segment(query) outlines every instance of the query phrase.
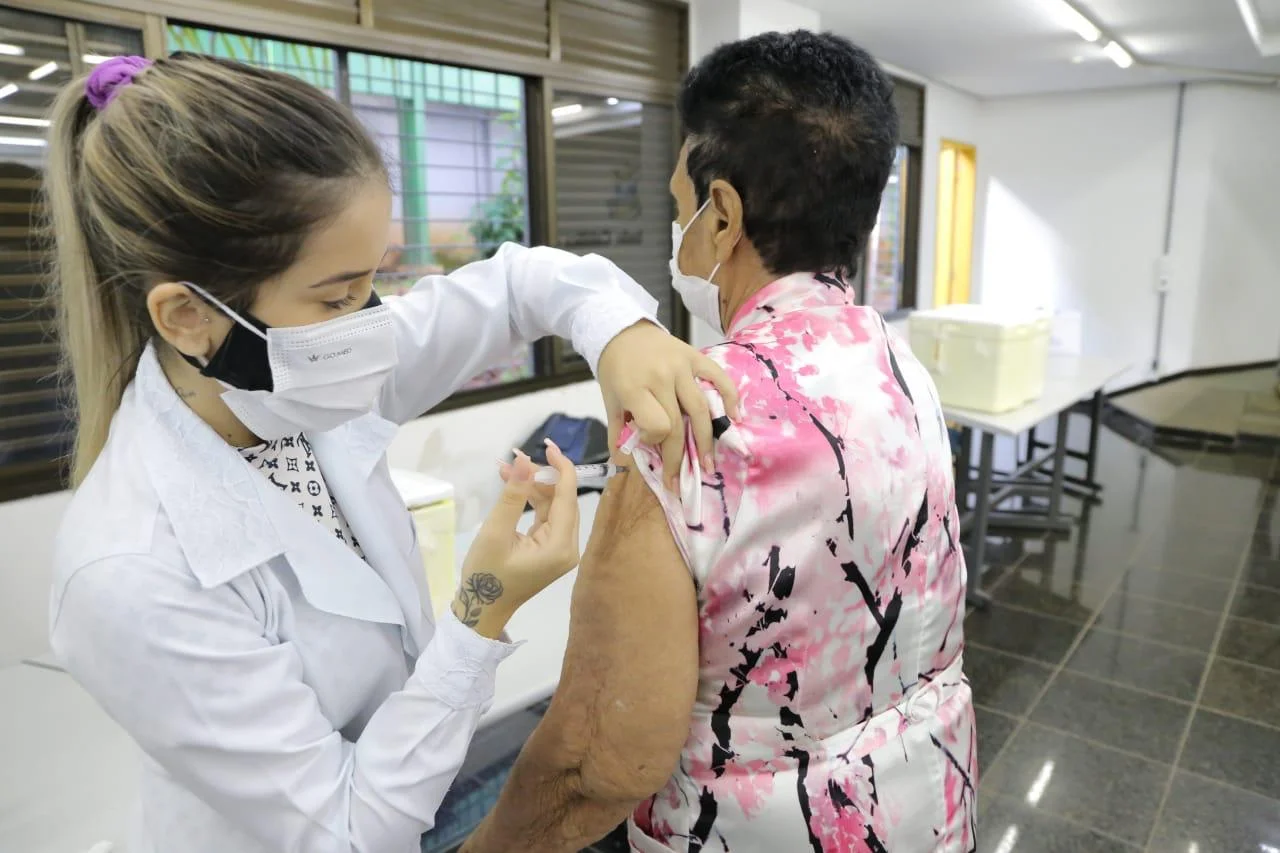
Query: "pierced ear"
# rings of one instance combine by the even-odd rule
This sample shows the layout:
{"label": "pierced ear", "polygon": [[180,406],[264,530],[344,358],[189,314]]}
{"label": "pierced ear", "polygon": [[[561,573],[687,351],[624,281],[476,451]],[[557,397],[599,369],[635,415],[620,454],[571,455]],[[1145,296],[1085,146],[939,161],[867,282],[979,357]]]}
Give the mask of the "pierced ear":
{"label": "pierced ear", "polygon": [[147,308],[157,334],[181,353],[194,357],[206,356],[212,349],[211,343],[217,323],[212,315],[212,309],[186,286],[180,283],[163,283],[154,287],[147,295]]}

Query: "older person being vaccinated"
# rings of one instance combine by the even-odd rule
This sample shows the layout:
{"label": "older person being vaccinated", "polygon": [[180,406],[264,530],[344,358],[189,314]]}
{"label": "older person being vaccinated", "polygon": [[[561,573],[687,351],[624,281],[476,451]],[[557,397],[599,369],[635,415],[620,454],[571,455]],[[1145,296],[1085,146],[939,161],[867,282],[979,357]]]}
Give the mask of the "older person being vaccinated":
{"label": "older person being vaccinated", "polygon": [[[677,490],[665,489],[658,453],[630,437],[634,470],[615,478],[603,500],[575,589],[569,647],[557,696],[518,761],[497,807],[465,847],[467,853],[575,851],[626,817],[633,851],[967,853],[975,848],[975,741],[970,689],[962,673],[965,578],[948,441],[935,389],[922,366],[874,310],[857,305],[851,281],[867,242],[895,156],[897,125],[890,80],[868,54],[839,37],[797,32],[769,34],[719,47],[688,74],[679,100],[687,137],[670,185],[677,205],[673,281],[690,311],[728,335],[710,354],[738,385],[745,414],[736,424],[722,419],[712,467],[688,457]],[[719,395],[707,391],[713,411],[722,411]]]}

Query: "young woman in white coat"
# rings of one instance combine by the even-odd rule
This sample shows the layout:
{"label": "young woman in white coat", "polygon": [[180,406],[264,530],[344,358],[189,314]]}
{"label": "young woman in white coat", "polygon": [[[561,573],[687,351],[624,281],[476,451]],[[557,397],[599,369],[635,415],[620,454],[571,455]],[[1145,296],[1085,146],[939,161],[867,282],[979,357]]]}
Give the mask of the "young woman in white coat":
{"label": "young woman in white coat", "polygon": [[[492,259],[419,282],[406,296],[380,304],[372,285],[388,237],[391,196],[379,151],[348,111],[327,95],[287,76],[206,57],[179,55],[151,63],[136,57],[112,59],[59,97],[52,119],[46,195],[57,264],[52,286],[79,417],[72,476],[77,491],[58,537],[51,611],[52,647],[68,669],[145,752],[134,853],[413,853],[452,781],[493,690],[496,666],[515,649],[501,638],[514,609],[577,563],[577,511],[570,464],[552,448],[563,478],[555,499],[533,493],[527,459],[505,473],[508,488],[467,559],[452,610],[437,622],[423,609],[424,581],[412,524],[392,484],[385,453],[397,425],[426,411],[521,342],[552,334],[568,337],[598,371],[614,427],[624,411],[655,441],[671,435],[672,474],[678,469],[682,407],[709,443],[711,428],[696,378],[731,386],[707,360],[651,323],[654,305],[634,283],[604,259],[505,245]],[[535,499],[540,527],[527,538],[514,532],[527,498]]]}

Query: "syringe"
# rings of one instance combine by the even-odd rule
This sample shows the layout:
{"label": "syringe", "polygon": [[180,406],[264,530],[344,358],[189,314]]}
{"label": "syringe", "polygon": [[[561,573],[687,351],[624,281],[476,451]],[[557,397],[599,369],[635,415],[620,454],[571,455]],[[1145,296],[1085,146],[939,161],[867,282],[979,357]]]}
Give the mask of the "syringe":
{"label": "syringe", "polygon": [[[601,482],[628,470],[626,466],[620,466],[613,463],[595,463],[575,466],[574,470],[579,484],[585,482]],[[556,468],[548,466],[539,468],[533,476],[533,482],[544,485],[554,485],[559,482],[559,472]]]}

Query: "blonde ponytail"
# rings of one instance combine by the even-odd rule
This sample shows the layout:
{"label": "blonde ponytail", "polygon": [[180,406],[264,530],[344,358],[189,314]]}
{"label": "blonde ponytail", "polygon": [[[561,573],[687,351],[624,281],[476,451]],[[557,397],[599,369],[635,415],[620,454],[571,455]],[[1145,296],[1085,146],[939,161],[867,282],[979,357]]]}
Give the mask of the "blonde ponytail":
{"label": "blonde ponytail", "polygon": [[49,284],[63,353],[62,364],[78,424],[71,467],[71,484],[78,487],[104,449],[113,419],[154,329],[146,301],[149,289],[162,282],[195,282],[226,305],[251,305],[259,286],[293,266],[308,235],[344,205],[353,182],[386,175],[378,148],[351,113],[327,94],[293,77],[211,57],[180,54],[145,65],[96,109],[86,95],[84,78],[68,85],[53,105],[44,192],[45,236],[54,258]]}
{"label": "blonde ponytail", "polygon": [[86,219],[77,190],[83,128],[92,110],[83,94],[83,86],[72,85],[62,92],[52,108],[47,170],[44,185],[45,234],[54,251],[48,292],[55,308],[57,331],[62,350],[61,372],[70,396],[77,428],[70,468],[71,486],[78,486],[104,447],[112,418],[136,370],[139,355],[148,335],[129,311],[122,291],[102,284],[96,274],[84,226]]}

